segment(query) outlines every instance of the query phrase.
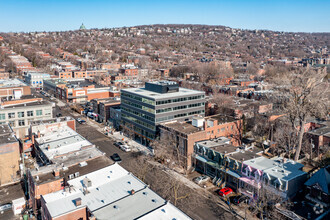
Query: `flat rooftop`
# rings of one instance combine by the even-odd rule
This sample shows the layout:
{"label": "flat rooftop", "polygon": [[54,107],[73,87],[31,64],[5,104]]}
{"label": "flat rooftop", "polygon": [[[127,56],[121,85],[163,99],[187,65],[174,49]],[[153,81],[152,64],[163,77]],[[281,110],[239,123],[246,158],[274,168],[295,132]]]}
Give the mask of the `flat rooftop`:
{"label": "flat rooftop", "polygon": [[162,206],[159,208],[145,215],[138,219],[145,220],[156,220],[154,219],[161,220],[171,220],[178,219],[176,220],[192,219],[189,217],[184,213],[169,202],[167,202],[166,205]]}
{"label": "flat rooftop", "polygon": [[222,124],[231,122],[238,121],[238,120],[233,117],[229,116],[219,115],[214,115],[212,116],[204,118],[207,120],[211,119],[219,121],[218,122],[218,124]]}
{"label": "flat rooftop", "polygon": [[154,192],[148,188],[146,188],[134,193],[135,194],[121,199],[106,206],[93,212],[93,215],[98,219],[111,219],[115,220],[128,219],[138,219],[147,213],[151,212],[165,205],[166,205],[166,201]]}
{"label": "flat rooftop", "polygon": [[164,93],[159,93],[147,90],[144,88],[134,88],[124,89],[120,90],[122,91],[139,95],[145,97],[149,99],[156,100],[168,99],[175,98],[191,96],[196,95],[196,96],[200,95],[204,95],[206,94],[202,91],[192,90],[180,87],[178,92]]}
{"label": "flat rooftop", "polygon": [[268,158],[261,156],[259,157],[245,161],[244,160],[244,164],[248,165],[248,166],[264,171],[262,170],[268,169],[274,167],[274,161]]}
{"label": "flat rooftop", "polygon": [[8,124],[3,124],[1,125],[0,126],[0,146],[3,145],[10,143],[12,143],[19,142],[14,134],[13,130],[11,128]]}
{"label": "flat rooftop", "polygon": [[39,106],[44,105],[42,106],[48,105],[52,105],[54,104],[48,101],[29,101],[31,102],[20,103],[4,105],[3,108],[5,109],[18,108],[31,107],[35,106]]}
{"label": "flat rooftop", "polygon": [[211,149],[217,152],[222,154],[226,154],[234,152],[239,148],[229,144],[231,140],[225,137],[221,137],[213,140],[208,140],[197,142],[196,143],[197,146],[201,147],[205,147],[209,149]]}
{"label": "flat rooftop", "polygon": [[94,148],[94,145],[68,126],[62,126],[56,129],[55,128],[51,128],[41,131],[41,137],[35,139],[35,140],[43,154],[50,160],[60,156],[60,155],[69,154],[67,153],[79,151],[89,146]]}
{"label": "flat rooftop", "polygon": [[[147,187],[144,183],[117,164],[113,164],[104,168],[68,181],[68,183],[71,187],[70,191],[63,190],[43,196],[51,216],[54,218],[68,212],[70,212],[82,207],[87,206],[90,211],[93,212],[99,209],[117,201],[123,198],[131,195],[131,190],[137,192]],[[90,185],[87,189],[87,194],[84,188],[84,180],[87,179],[90,181]],[[74,201],[77,197],[81,199],[81,205],[77,207]],[[134,205],[128,208],[135,209]]]}
{"label": "flat rooftop", "polygon": [[2,88],[11,87],[15,87],[26,86],[28,85],[23,82],[15,78],[13,79],[8,79],[0,80],[0,89]]}
{"label": "flat rooftop", "polygon": [[228,155],[229,157],[234,159],[238,161],[244,161],[249,160],[254,158],[259,157],[262,152],[262,149],[255,147],[251,147],[247,149],[240,149],[240,150],[229,155]]}
{"label": "flat rooftop", "polygon": [[287,181],[296,177],[299,176],[307,174],[306,172],[302,171],[302,169],[303,165],[292,160],[287,160],[284,162],[283,163],[283,158],[279,157],[278,157],[270,159],[274,162],[273,164],[275,165],[271,168],[265,169],[264,172],[276,178]]}
{"label": "flat rooftop", "polygon": [[[71,164],[65,163],[61,164],[61,163],[46,165],[48,166],[39,167],[38,170],[34,169],[30,170],[33,177],[39,176],[37,181],[35,177],[35,179],[37,184],[41,184],[46,182],[53,181],[60,178],[64,178],[69,179],[68,177],[70,174],[74,174],[78,172],[80,176],[93,172],[113,164],[113,161],[108,158],[102,154],[95,158],[91,159],[87,157],[87,158],[79,154],[75,156],[76,160],[73,160]],[[53,171],[56,170],[60,171],[59,177],[55,177]],[[85,166],[81,166],[80,163],[86,164]],[[75,159],[70,157],[69,157],[69,159]]]}
{"label": "flat rooftop", "polygon": [[191,123],[192,122],[184,122],[173,121],[169,122],[161,123],[162,126],[170,128],[177,131],[181,133],[187,134],[191,134],[197,132],[202,131],[202,129],[198,127],[193,126]]}

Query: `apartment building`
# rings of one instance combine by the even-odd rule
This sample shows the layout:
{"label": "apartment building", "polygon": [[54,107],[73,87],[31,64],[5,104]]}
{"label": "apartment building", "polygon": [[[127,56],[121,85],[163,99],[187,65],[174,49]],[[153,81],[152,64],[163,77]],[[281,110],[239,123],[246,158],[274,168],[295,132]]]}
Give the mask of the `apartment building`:
{"label": "apartment building", "polygon": [[173,121],[161,123],[159,126],[160,134],[160,139],[166,139],[169,135],[173,137],[176,141],[177,146],[181,153],[183,157],[185,157],[187,161],[187,168],[192,167],[192,156],[194,152],[194,148],[195,142],[217,138],[222,137],[229,138],[229,143],[235,146],[239,146],[240,144],[243,129],[242,126],[242,121],[229,116],[215,115],[210,117],[194,116],[191,121]]}
{"label": "apartment building", "polygon": [[125,76],[132,77],[137,77],[138,75],[138,68],[132,64],[125,64],[127,65],[123,65],[119,70],[119,73]]}
{"label": "apartment building", "polygon": [[191,119],[195,114],[205,115],[205,96],[204,92],[181,88],[179,86],[176,82],[166,81],[160,81],[156,82],[149,82],[145,83],[145,88],[139,88],[121,89],[121,117],[123,122],[123,126],[135,133],[135,139],[146,146],[156,137],[157,131],[157,126],[162,122],[174,120],[186,120]]}
{"label": "apartment building", "polygon": [[7,100],[15,99],[19,99],[23,96],[31,95],[31,91],[30,86],[29,86],[23,82],[17,79],[8,79],[6,80],[0,80],[0,99]]}
{"label": "apartment building", "polygon": [[1,124],[0,127],[0,186],[12,183],[20,180],[19,165],[20,157],[20,153],[19,142],[14,133],[14,132],[10,126],[6,124]]}
{"label": "apartment building", "polygon": [[249,197],[253,200],[258,200],[261,193],[267,193],[272,194],[280,198],[287,199],[292,197],[300,190],[307,178],[307,172],[302,171],[303,165],[294,161],[279,157],[277,157],[270,159],[263,157],[260,157],[252,159],[243,162],[242,168],[241,172],[242,176],[239,181],[239,192]]}
{"label": "apartment building", "polygon": [[6,101],[1,103],[0,114],[0,124],[9,124],[13,129],[15,131],[18,138],[23,138],[28,134],[28,130],[30,122],[36,120],[41,120],[54,118],[53,117],[52,109],[54,104],[47,101],[44,101],[40,98],[30,98],[28,99],[22,99],[18,100]]}
{"label": "apartment building", "polygon": [[252,145],[249,146],[245,145],[239,146],[241,147],[230,145],[230,139],[225,137],[220,137],[218,138],[196,142],[194,146],[193,165],[196,170],[209,176],[214,180],[213,183],[218,186],[228,186],[235,190],[239,189],[238,188],[239,180],[242,176],[241,175],[241,170],[243,162],[250,159],[261,156],[262,150]]}

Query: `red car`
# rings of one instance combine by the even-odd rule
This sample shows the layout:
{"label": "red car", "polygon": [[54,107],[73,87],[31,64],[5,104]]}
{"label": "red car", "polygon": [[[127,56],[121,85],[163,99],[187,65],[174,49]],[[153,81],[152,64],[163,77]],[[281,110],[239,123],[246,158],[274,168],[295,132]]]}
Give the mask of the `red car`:
{"label": "red car", "polygon": [[222,197],[224,197],[233,193],[233,190],[231,188],[227,187],[224,188],[220,190],[219,191],[219,195]]}

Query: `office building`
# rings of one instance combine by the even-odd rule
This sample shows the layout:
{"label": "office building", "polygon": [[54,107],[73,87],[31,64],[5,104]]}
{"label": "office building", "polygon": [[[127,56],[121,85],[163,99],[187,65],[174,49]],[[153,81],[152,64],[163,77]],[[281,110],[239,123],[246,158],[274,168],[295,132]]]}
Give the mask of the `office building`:
{"label": "office building", "polygon": [[162,122],[174,120],[187,120],[198,114],[204,116],[205,112],[205,96],[204,92],[183,88],[179,88],[179,86],[176,82],[166,81],[160,81],[156,82],[149,82],[145,83],[145,88],[139,88],[121,89],[121,115],[124,127],[135,133],[135,139],[145,145],[148,145],[155,137],[157,133],[157,125]]}

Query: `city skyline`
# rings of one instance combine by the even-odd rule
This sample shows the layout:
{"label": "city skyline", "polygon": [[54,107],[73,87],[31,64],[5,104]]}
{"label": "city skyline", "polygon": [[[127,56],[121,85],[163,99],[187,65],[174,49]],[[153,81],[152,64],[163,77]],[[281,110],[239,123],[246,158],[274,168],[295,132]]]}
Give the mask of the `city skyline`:
{"label": "city skyline", "polygon": [[5,21],[0,24],[0,32],[22,32],[45,31],[58,31],[77,30],[83,22],[87,29],[96,28],[107,28],[156,24],[188,24],[219,25],[243,29],[259,29],[276,31],[295,32],[330,32],[330,16],[326,13],[330,7],[330,1],[318,0],[312,3],[305,1],[262,1],[258,0],[248,1],[237,0],[228,2],[224,1],[188,1],[184,0],[179,2],[171,1],[156,2],[145,0],[137,2],[129,0],[124,3],[100,0],[94,1],[78,1],[74,0],[68,1],[46,1],[35,0],[31,1],[16,0],[12,1],[0,1],[3,10],[0,16],[0,20]]}

